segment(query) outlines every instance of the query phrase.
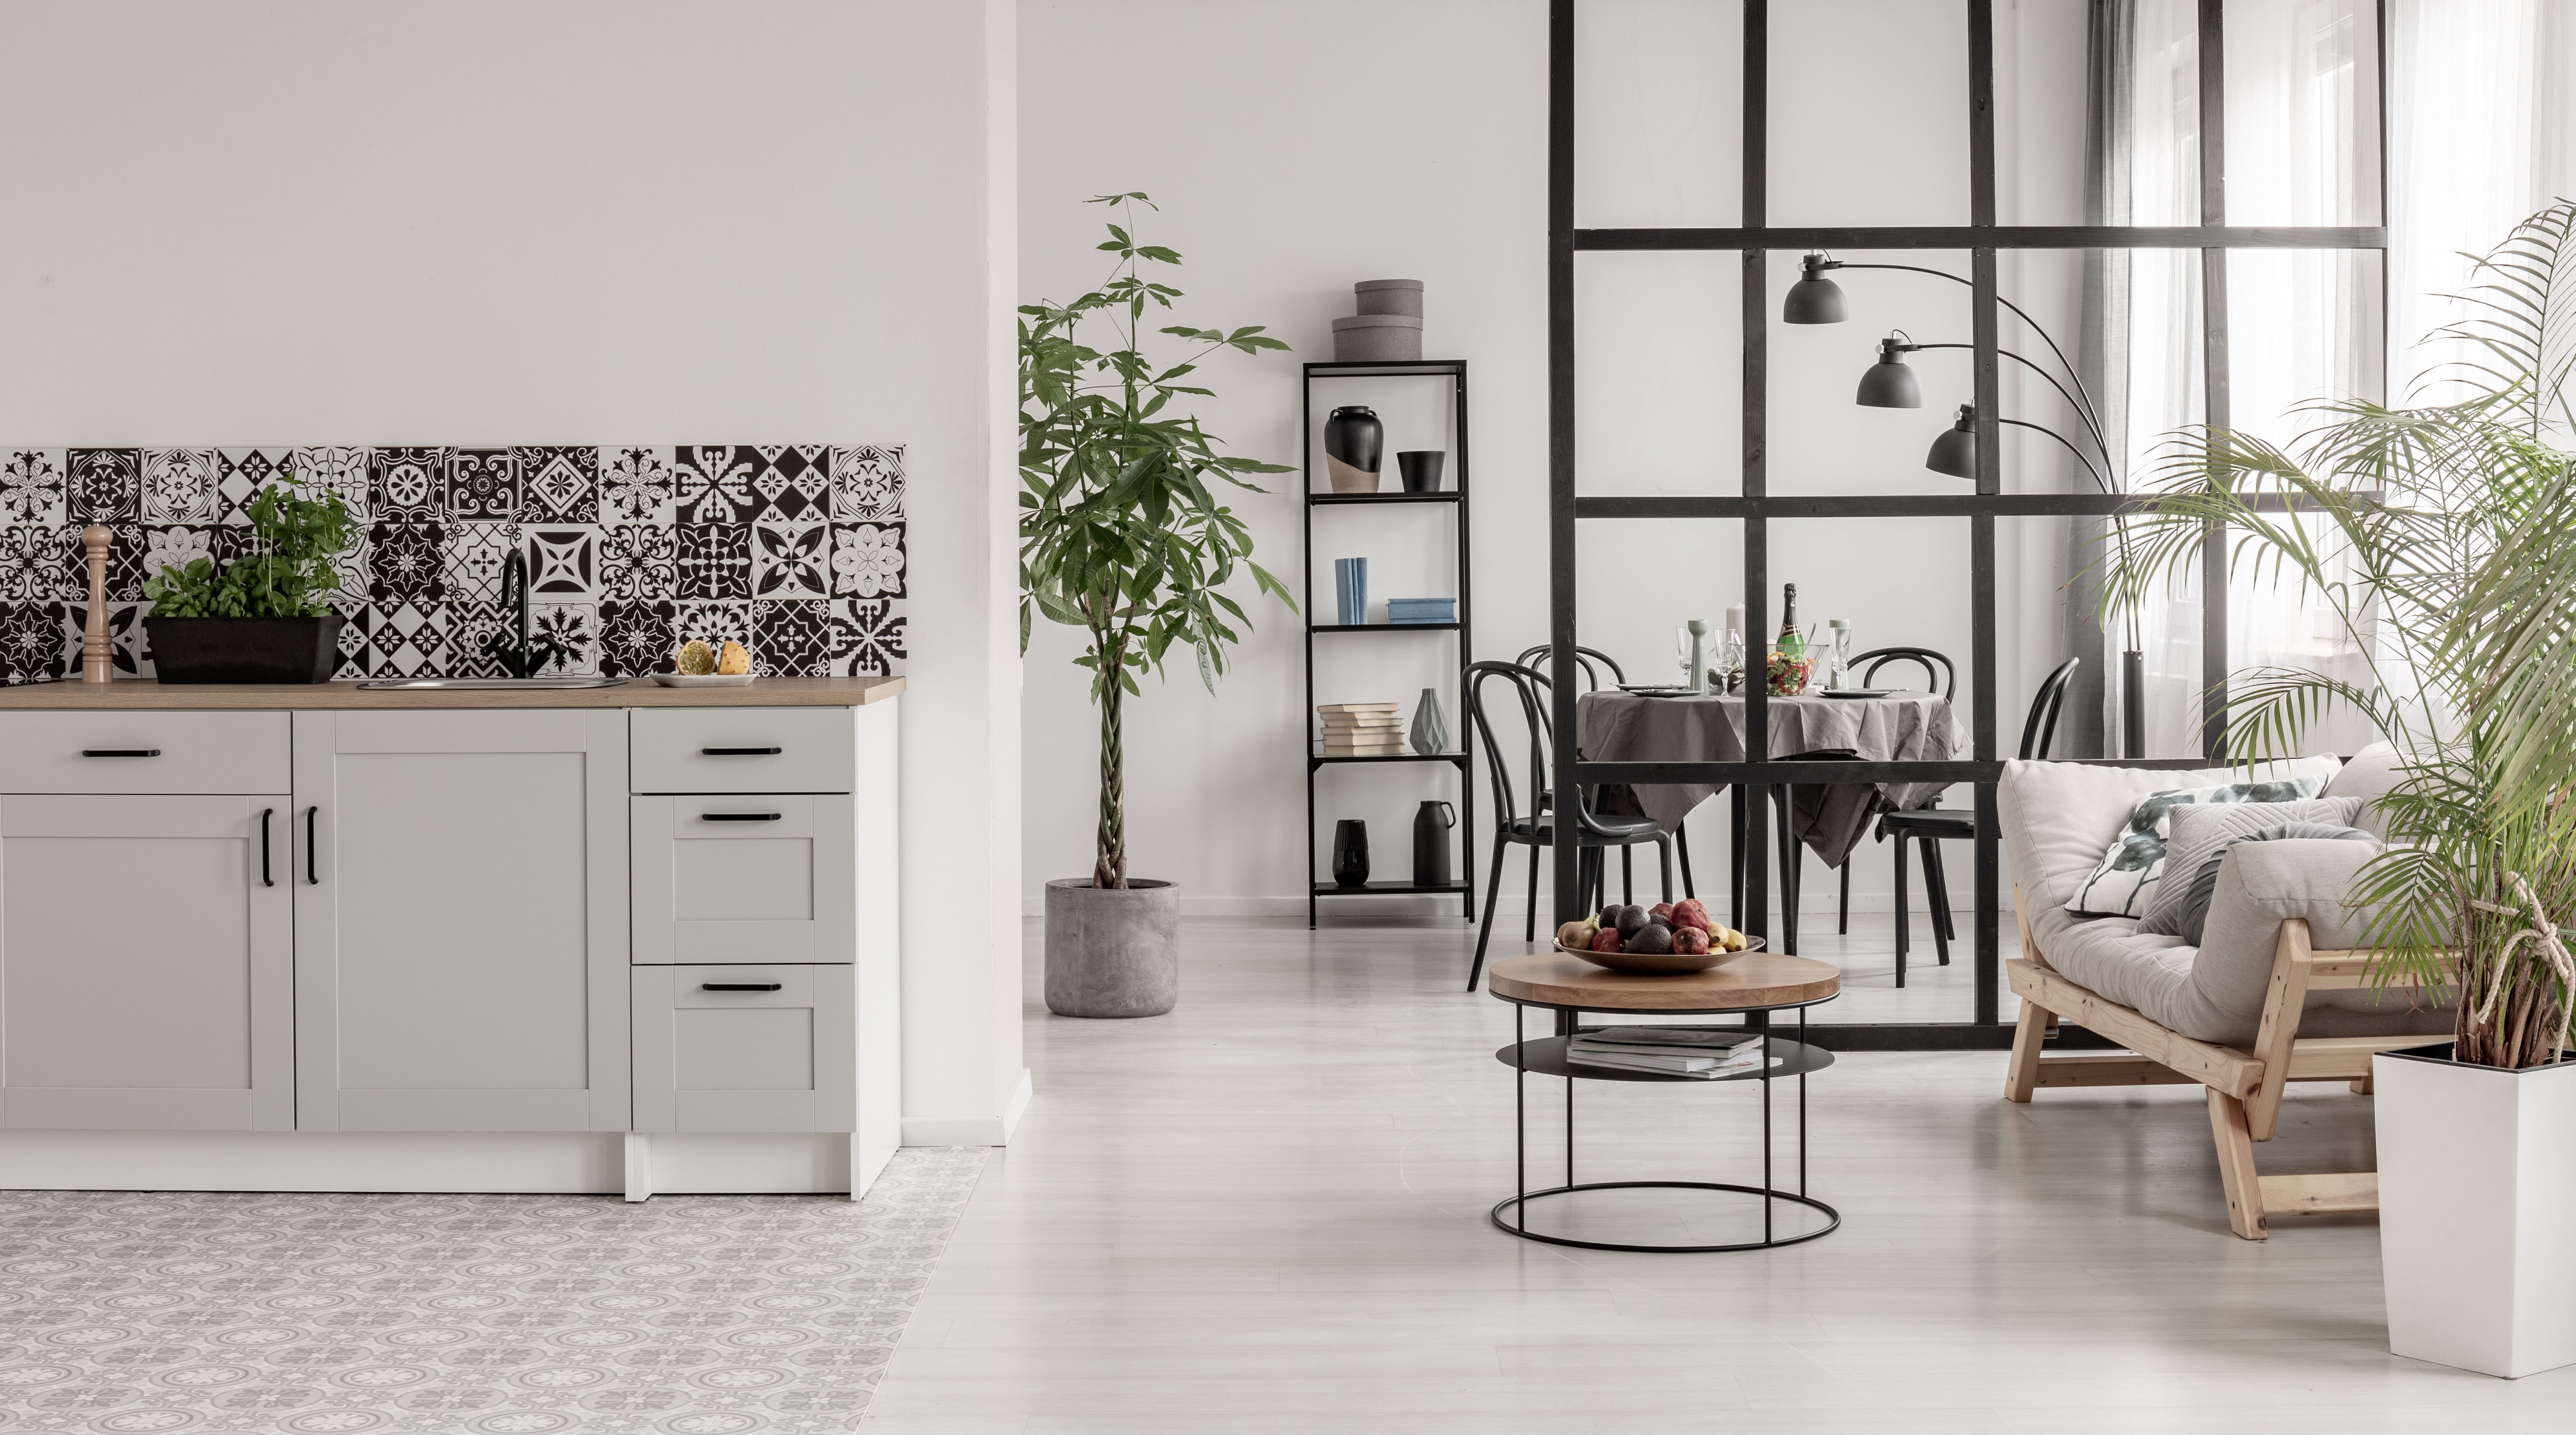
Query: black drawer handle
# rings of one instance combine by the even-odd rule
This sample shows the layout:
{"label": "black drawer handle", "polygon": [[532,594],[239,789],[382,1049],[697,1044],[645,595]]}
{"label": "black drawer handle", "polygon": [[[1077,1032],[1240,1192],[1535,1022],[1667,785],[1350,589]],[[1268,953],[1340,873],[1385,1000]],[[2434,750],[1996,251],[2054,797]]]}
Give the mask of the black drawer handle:
{"label": "black drawer handle", "polygon": [[265,808],[262,813],[261,842],[262,864],[262,880],[264,886],[273,887],[275,883],[272,875],[270,825],[274,812],[274,808]]}
{"label": "black drawer handle", "polygon": [[702,983],[702,990],[713,992],[775,992],[783,989],[783,983]]}
{"label": "black drawer handle", "polygon": [[318,846],[316,831],[319,810],[318,804],[308,808],[307,823],[308,885],[318,885]]}
{"label": "black drawer handle", "polygon": [[783,814],[775,812],[765,813],[701,813],[701,820],[711,822],[762,822],[783,820]]}
{"label": "black drawer handle", "polygon": [[81,755],[87,758],[149,758],[161,756],[161,750],[156,748],[150,749],[84,749]]}
{"label": "black drawer handle", "polygon": [[715,756],[781,755],[784,748],[773,746],[767,747],[702,747],[702,755]]}

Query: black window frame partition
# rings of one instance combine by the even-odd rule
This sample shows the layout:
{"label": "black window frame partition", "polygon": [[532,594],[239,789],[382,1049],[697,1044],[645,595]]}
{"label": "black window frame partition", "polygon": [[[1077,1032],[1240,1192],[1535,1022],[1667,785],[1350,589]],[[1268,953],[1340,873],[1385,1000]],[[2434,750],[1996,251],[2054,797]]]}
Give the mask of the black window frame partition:
{"label": "black window frame partition", "polygon": [[[1765,791],[1779,783],[1933,782],[1974,784],[1975,1008],[1972,1022],[1818,1025],[1823,1043],[1852,1050],[2007,1047],[2013,1030],[2000,1019],[1997,673],[1996,518],[2115,514],[2135,499],[2108,493],[2004,494],[2000,489],[1997,253],[2003,249],[2188,249],[2201,253],[2205,421],[2229,425],[2227,255],[2235,249],[2378,250],[2384,301],[2387,187],[2385,1],[2375,7],[2379,225],[2334,227],[2244,227],[2225,224],[2224,0],[2198,0],[2199,226],[2007,226],[1996,223],[1993,0],[1962,0],[1968,35],[1971,222],[1967,226],[1769,227],[1766,222],[1768,0],[1743,0],[1742,220],[1739,227],[1579,229],[1575,226],[1575,21],[1579,0],[1551,0],[1549,80],[1549,544],[1554,727],[1565,734],[1576,730],[1577,522],[1592,519],[1739,519],[1742,525],[1747,636],[1768,633],[1767,519],[1776,518],[1959,516],[1970,520],[1973,707],[1970,761],[1869,763],[1770,760],[1764,685],[1747,684],[1745,762],[1584,762],[1570,742],[1555,749],[1556,791],[1603,783],[1741,784],[1753,805],[1747,829],[1763,832]],[[1769,496],[1765,479],[1769,254],[1816,249],[1970,251],[1977,467],[1972,495]],[[1580,251],[1737,251],[1742,257],[1741,491],[1737,496],[1577,497],[1575,444],[1574,257]],[[2223,689],[2229,671],[2226,534],[2214,527],[2202,545],[2203,756],[2110,763],[2173,770],[2226,762]],[[1747,927],[1767,935],[1770,880],[1765,842],[1744,844]],[[1577,848],[1565,844],[1552,852],[1557,920],[1578,918]]]}

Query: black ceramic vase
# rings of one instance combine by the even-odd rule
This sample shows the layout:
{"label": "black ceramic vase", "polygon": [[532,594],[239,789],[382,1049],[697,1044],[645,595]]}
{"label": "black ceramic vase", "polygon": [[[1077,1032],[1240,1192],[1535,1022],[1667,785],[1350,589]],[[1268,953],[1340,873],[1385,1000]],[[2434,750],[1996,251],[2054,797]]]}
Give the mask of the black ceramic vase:
{"label": "black ceramic vase", "polygon": [[1354,888],[1365,886],[1370,873],[1370,863],[1367,830],[1364,820],[1347,819],[1336,822],[1332,867],[1333,879],[1338,886]]}
{"label": "black ceramic vase", "polygon": [[1325,430],[1325,449],[1332,490],[1337,493],[1373,493],[1379,488],[1383,446],[1383,426],[1372,410],[1365,406],[1347,406],[1331,410]]}
{"label": "black ceramic vase", "polygon": [[1452,875],[1449,831],[1456,823],[1455,810],[1446,800],[1428,800],[1421,803],[1413,825],[1413,882],[1416,887],[1443,888],[1452,884]]}

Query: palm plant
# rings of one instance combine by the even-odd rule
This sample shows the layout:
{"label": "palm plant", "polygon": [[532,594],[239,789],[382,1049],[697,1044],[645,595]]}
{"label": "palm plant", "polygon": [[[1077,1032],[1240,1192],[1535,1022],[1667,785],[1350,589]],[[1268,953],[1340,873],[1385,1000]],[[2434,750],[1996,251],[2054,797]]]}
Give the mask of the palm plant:
{"label": "palm plant", "polygon": [[2444,402],[2394,408],[2348,399],[2307,406],[2320,423],[2291,453],[2239,432],[2186,430],[2169,446],[2123,549],[2107,556],[2106,594],[2133,603],[2159,582],[2184,579],[2213,527],[2228,533],[2231,566],[2269,584],[2295,584],[2333,615],[2358,657],[2353,677],[2266,666],[2231,676],[2225,695],[2231,749],[2250,760],[2294,754],[2307,730],[2332,710],[2356,712],[2398,751],[2398,785],[2380,802],[2392,842],[2359,876],[2350,901],[2375,910],[2366,929],[2384,980],[2458,989],[2457,1061],[2512,1068],[2556,1060],[2568,1037],[2576,974],[2557,924],[2576,910],[2576,546],[2576,392],[2576,205],[2563,200],[2530,217],[2474,269],[2467,317],[2436,332],[2474,354],[2435,376]]}
{"label": "palm plant", "polygon": [[[1086,630],[1088,644],[1075,663],[1091,671],[1090,693],[1100,716],[1099,806],[1093,886],[1128,886],[1123,797],[1123,698],[1141,695],[1137,672],[1160,674],[1174,644],[1188,648],[1210,693],[1249,617],[1222,589],[1245,569],[1258,587],[1296,609],[1284,585],[1250,558],[1253,541],[1243,520],[1217,501],[1210,479],[1262,493],[1241,475],[1289,472],[1287,467],[1226,454],[1196,418],[1169,411],[1176,397],[1213,397],[1210,390],[1180,382],[1220,348],[1251,354],[1289,347],[1254,325],[1228,331],[1171,324],[1157,331],[1180,341],[1180,356],[1159,365],[1140,348],[1148,306],[1168,310],[1182,292],[1147,276],[1144,265],[1179,266],[1178,252],[1134,240],[1136,207],[1155,208],[1143,192],[1095,197],[1115,215],[1099,248],[1116,256],[1103,284],[1066,304],[1044,302],[1020,307],[1021,474],[1021,650],[1025,655],[1034,615]],[[1093,348],[1082,338],[1093,325],[1107,325],[1115,347]]]}

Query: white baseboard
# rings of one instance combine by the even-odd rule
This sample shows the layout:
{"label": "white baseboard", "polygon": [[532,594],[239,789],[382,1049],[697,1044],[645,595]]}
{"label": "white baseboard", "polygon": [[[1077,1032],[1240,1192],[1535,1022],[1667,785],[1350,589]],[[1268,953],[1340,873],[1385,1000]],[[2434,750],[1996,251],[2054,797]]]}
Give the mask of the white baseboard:
{"label": "white baseboard", "polygon": [[[252,1132],[15,1130],[0,1132],[0,1188],[21,1189],[563,1194],[616,1194],[629,1189],[627,1134],[583,1132]],[[848,1191],[850,1176],[847,1133],[659,1134],[650,1138],[650,1186],[663,1193],[811,1193]]]}
{"label": "white baseboard", "polygon": [[1023,1068],[1013,1095],[1000,1115],[947,1117],[933,1116],[906,1116],[902,1122],[902,1144],[906,1146],[1006,1146],[1034,1096],[1031,1072]]}

